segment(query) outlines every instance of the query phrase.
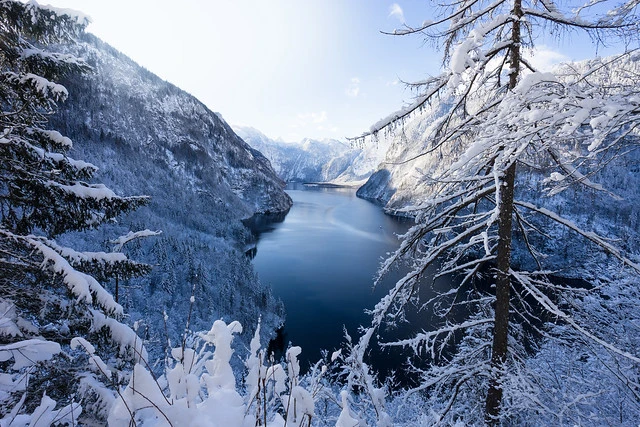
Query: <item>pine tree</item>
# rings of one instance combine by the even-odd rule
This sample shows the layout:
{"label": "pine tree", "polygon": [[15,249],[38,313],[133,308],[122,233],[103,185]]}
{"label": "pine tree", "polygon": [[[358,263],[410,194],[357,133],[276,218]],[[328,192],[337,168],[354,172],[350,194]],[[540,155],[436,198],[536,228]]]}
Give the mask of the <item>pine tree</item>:
{"label": "pine tree", "polygon": [[[464,413],[476,422],[496,423],[514,414],[504,409],[504,386],[515,377],[529,385],[528,373],[522,369],[526,355],[523,322],[532,326],[551,318],[619,356],[638,363],[640,358],[617,348],[611,340],[581,324],[557,301],[572,301],[564,295],[585,292],[583,288],[573,291],[554,283],[545,267],[544,244],[536,246],[555,227],[563,227],[636,272],[640,267],[606,239],[539,205],[544,196],[556,196],[577,185],[608,198],[611,194],[600,184],[591,181],[594,175],[637,141],[640,112],[632,50],[610,61],[596,61],[583,70],[566,70],[565,76],[538,72],[524,55],[542,31],[581,31],[600,41],[632,39],[638,35],[637,2],[627,2],[602,13],[604,2],[593,2],[571,11],[552,1],[490,1],[462,0],[442,4],[439,17],[416,28],[407,27],[393,32],[397,35],[422,34],[444,47],[445,73],[413,85],[421,92],[413,104],[373,126],[372,134],[389,129],[409,116],[440,101],[447,106],[447,113],[431,125],[426,134],[427,150],[418,157],[441,156],[452,160],[434,166],[425,180],[430,186],[430,198],[420,202],[412,212],[418,224],[408,232],[398,252],[382,266],[381,275],[402,258],[411,258],[412,269],[373,310],[373,326],[366,332],[359,346],[364,347],[384,320],[394,323],[401,319],[405,304],[415,300],[428,272],[437,267],[436,277],[455,275],[459,282],[451,289],[421,303],[443,316],[443,326],[394,344],[425,351],[433,366],[421,370],[425,380],[420,388],[440,395],[439,416],[453,421]],[[517,177],[534,173],[545,176],[546,192],[534,200],[518,199]],[[529,252],[531,263],[538,268],[519,271],[513,260],[514,235]],[[490,271],[495,292],[488,292],[473,281]],[[452,315],[462,307],[469,315],[462,321],[452,320]],[[446,353],[454,339],[458,339],[453,356]],[[479,415],[479,400],[484,400],[484,415]],[[548,332],[542,329],[537,332],[548,338]]]}
{"label": "pine tree", "polygon": [[[0,4],[0,179],[0,294],[1,318],[0,337],[6,345],[0,346],[0,360],[15,359],[14,369],[18,374],[1,374],[16,381],[14,391],[24,390],[24,375],[32,373],[30,388],[68,402],[80,377],[92,376],[77,366],[70,372],[64,372],[66,357],[35,369],[35,364],[53,358],[62,351],[68,351],[72,337],[92,335],[103,346],[99,351],[108,352],[117,359],[137,360],[146,357],[140,341],[132,330],[119,322],[123,309],[89,272],[106,277],[115,274],[139,275],[148,271],[148,266],[129,261],[122,253],[80,252],[59,245],[52,239],[64,233],[92,229],[148,202],[148,197],[120,197],[104,185],[89,183],[97,170],[92,164],[71,158],[66,154],[72,147],[72,142],[58,132],[47,128],[47,118],[67,96],[66,89],[54,81],[68,71],[89,71],[89,67],[79,58],[47,50],[47,46],[56,43],[72,43],[88,23],[87,19],[73,13],[31,3],[2,0]],[[26,392],[7,416],[16,418],[25,401]],[[100,368],[97,355],[91,355],[92,366]],[[34,363],[20,363],[25,357]],[[111,378],[100,378],[109,384]],[[33,408],[27,398],[26,405]]]}

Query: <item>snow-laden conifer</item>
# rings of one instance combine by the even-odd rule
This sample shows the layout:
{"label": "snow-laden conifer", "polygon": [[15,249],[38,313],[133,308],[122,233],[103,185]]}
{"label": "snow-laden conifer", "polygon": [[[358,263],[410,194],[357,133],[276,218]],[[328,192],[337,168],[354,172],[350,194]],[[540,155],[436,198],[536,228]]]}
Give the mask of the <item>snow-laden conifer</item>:
{"label": "snow-laden conifer", "polygon": [[[89,21],[79,13],[15,1],[3,0],[0,4],[0,287],[1,302],[0,332],[3,345],[0,351],[2,361],[14,360],[3,375],[18,386],[3,392],[0,398],[3,408],[12,408],[2,421],[11,424],[49,425],[56,422],[76,424],[81,411],[75,397],[80,383],[91,384],[104,400],[111,400],[112,383],[118,383],[126,373],[119,370],[129,360],[143,360],[147,356],[142,343],[133,330],[121,322],[122,308],[104,287],[106,280],[115,274],[133,276],[148,272],[148,266],[130,261],[120,252],[79,252],[56,243],[54,238],[66,232],[92,229],[146,203],[147,197],[121,197],[104,185],[90,182],[97,169],[94,165],[67,156],[73,142],[58,132],[47,128],[48,118],[68,95],[66,88],[55,81],[67,72],[87,71],[91,68],[82,60],[72,55],[48,52],[47,45],[53,43],[72,43]],[[39,407],[26,393],[27,386],[42,397]],[[56,411],[56,400],[67,406]],[[85,347],[89,360],[83,354],[77,347]],[[84,337],[94,340],[95,349]]]}

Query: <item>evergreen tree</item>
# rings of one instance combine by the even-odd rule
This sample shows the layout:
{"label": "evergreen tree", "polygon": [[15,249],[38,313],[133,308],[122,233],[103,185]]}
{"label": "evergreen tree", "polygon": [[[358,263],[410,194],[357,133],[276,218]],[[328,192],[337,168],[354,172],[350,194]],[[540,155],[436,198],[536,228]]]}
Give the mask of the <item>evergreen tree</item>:
{"label": "evergreen tree", "polygon": [[[0,340],[7,344],[0,347],[0,361],[14,359],[13,374],[1,374],[10,385],[10,392],[25,391],[26,377],[31,372],[30,388],[68,402],[82,377],[95,385],[101,380],[110,383],[99,357],[85,340],[75,342],[90,353],[88,366],[93,366],[96,376],[76,365],[73,369],[64,369],[70,359],[54,356],[68,349],[73,337],[91,335],[100,345],[98,352],[111,357],[116,364],[145,357],[144,350],[135,333],[118,321],[123,309],[89,272],[105,278],[115,274],[133,276],[148,272],[148,266],[132,262],[119,252],[80,252],[58,245],[53,239],[62,233],[92,229],[146,203],[148,197],[120,197],[104,185],[89,183],[98,168],[89,163],[73,159],[66,154],[73,143],[58,132],[47,128],[47,118],[68,95],[66,89],[54,81],[68,71],[88,71],[89,67],[79,58],[46,50],[48,44],[72,43],[88,23],[87,19],[73,13],[31,3],[2,0],[0,4],[0,304]],[[3,421],[12,422],[26,406],[33,408],[25,392],[22,398],[2,394],[2,398],[15,399],[13,409]],[[53,404],[43,397],[42,403],[52,415]],[[53,362],[41,365],[52,358]]]}
{"label": "evergreen tree", "polygon": [[[518,409],[506,410],[503,397],[506,384],[536,384],[523,368],[527,342],[522,323],[534,329],[550,318],[614,354],[638,364],[640,358],[614,346],[616,339],[598,334],[592,324],[578,322],[566,308],[588,289],[568,289],[553,282],[545,265],[544,244],[553,228],[562,226],[631,269],[640,272],[640,267],[605,238],[540,205],[540,201],[577,186],[606,197],[611,196],[604,186],[591,180],[600,170],[636,142],[640,115],[637,93],[637,59],[632,51],[608,61],[595,61],[584,69],[565,69],[565,76],[538,72],[524,55],[542,31],[581,31],[602,42],[635,38],[638,33],[637,2],[626,2],[603,12],[605,2],[591,2],[572,11],[553,1],[502,0],[492,1],[467,0],[444,2],[436,19],[416,28],[407,27],[393,32],[397,35],[422,34],[444,47],[445,73],[414,85],[421,93],[412,105],[373,126],[373,134],[390,128],[430,104],[443,102],[449,111],[426,130],[427,150],[418,157],[439,155],[451,161],[439,162],[424,179],[431,187],[431,197],[418,203],[413,212],[417,225],[408,232],[398,252],[382,266],[382,275],[399,259],[410,258],[412,269],[373,310],[373,326],[365,333],[358,350],[361,355],[377,328],[386,320],[395,323],[401,319],[405,304],[415,300],[425,277],[436,266],[436,276],[456,275],[458,282],[453,289],[437,294],[432,300],[419,302],[443,317],[442,327],[394,344],[411,347],[427,355],[433,366],[421,370],[425,380],[420,388],[440,397],[436,422],[447,416],[452,423],[463,413],[472,421],[492,424],[509,419]],[[545,191],[533,200],[518,199],[517,176],[533,173],[545,176]],[[514,235],[529,252],[532,268],[521,272],[513,261]],[[495,293],[483,288],[473,281],[490,271]],[[461,309],[469,315],[461,322],[452,316]],[[548,331],[540,327],[537,333],[548,338]],[[452,357],[448,352],[459,337]],[[511,402],[523,400],[510,395]]]}

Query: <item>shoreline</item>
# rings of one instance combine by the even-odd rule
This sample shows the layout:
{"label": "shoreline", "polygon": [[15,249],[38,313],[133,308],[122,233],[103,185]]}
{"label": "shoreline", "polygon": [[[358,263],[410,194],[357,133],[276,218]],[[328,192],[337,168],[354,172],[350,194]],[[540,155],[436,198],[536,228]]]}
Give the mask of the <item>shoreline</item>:
{"label": "shoreline", "polygon": [[305,186],[313,187],[332,188],[357,188],[361,185],[357,184],[351,184],[353,185],[345,184],[340,184],[328,182],[302,182],[301,184]]}

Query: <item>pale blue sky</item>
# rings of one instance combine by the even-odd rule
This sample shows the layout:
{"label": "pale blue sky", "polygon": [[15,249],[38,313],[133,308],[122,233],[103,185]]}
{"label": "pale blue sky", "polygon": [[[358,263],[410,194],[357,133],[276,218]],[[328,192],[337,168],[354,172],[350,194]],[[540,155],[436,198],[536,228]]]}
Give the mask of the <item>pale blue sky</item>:
{"label": "pale blue sky", "polygon": [[[88,29],[151,71],[194,95],[214,111],[220,112],[229,123],[255,127],[271,137],[292,141],[307,137],[340,139],[357,135],[369,129],[370,125],[411,100],[411,95],[397,79],[409,81],[438,73],[440,65],[440,53],[424,45],[420,37],[394,37],[381,34],[381,30],[390,31],[400,26],[404,20],[416,26],[431,16],[429,2],[422,0],[401,1],[363,0],[183,0],[179,2],[154,0],[41,0],[41,2],[83,11],[92,17],[93,22]],[[563,59],[582,59],[589,56],[589,50],[576,49],[583,44],[573,38],[556,42],[552,50],[541,45],[540,61],[556,62]]]}

